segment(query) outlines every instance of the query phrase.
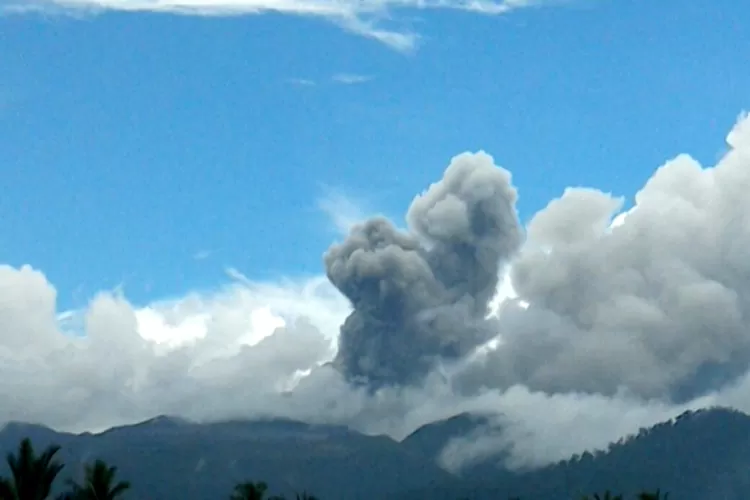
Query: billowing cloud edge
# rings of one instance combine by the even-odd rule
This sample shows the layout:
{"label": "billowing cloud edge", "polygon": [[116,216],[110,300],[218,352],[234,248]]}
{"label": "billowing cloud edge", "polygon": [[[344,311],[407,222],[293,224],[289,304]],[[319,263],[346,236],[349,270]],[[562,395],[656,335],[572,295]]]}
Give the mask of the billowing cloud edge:
{"label": "billowing cloud edge", "polygon": [[[498,319],[498,336],[468,356],[439,365],[417,384],[382,387],[375,391],[349,383],[328,363],[335,358],[340,326],[353,311],[350,303],[324,277],[279,283],[253,282],[238,274],[220,290],[134,308],[121,293],[102,292],[82,311],[57,312],[55,289],[38,269],[0,266],[0,391],[8,396],[0,412],[0,421],[20,420],[43,423],[67,431],[98,430],[167,413],[201,421],[225,418],[281,415],[308,421],[342,423],[369,433],[387,433],[399,439],[421,424],[464,411],[488,411],[502,416],[502,432],[491,431],[484,440],[453,441],[443,454],[444,463],[452,468],[498,447],[509,450],[511,465],[541,465],[587,449],[600,448],[624,435],[691,409],[720,404],[750,410],[745,301],[750,294],[741,277],[749,273],[741,250],[750,234],[745,186],[750,184],[750,119],[744,113],[726,138],[731,150],[713,167],[705,167],[683,154],[662,165],[636,196],[634,208],[623,214],[621,200],[595,190],[571,189],[538,213],[525,229],[526,239],[518,254],[502,272],[489,315]],[[702,361],[710,361],[721,377],[703,376],[716,386],[681,388],[699,373]],[[567,298],[573,289],[610,316],[601,317]],[[700,312],[700,328],[675,328],[677,319],[696,323],[690,311]],[[621,336],[635,310],[640,329]],[[654,288],[642,288],[643,280],[622,277],[647,276]],[[607,264],[615,274],[601,274],[599,266]],[[596,373],[599,387],[585,384]],[[639,257],[642,248],[649,249],[645,260]],[[634,376],[649,372],[648,380]]]}

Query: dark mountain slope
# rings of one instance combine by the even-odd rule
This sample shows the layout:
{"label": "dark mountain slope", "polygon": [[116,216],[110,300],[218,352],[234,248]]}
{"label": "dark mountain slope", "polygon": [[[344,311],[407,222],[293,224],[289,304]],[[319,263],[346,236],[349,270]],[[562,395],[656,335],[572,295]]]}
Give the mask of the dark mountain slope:
{"label": "dark mountain slope", "polygon": [[[481,434],[492,427],[493,416],[487,414],[465,412],[446,419],[427,424],[419,428],[402,441],[403,446],[422,454],[427,460],[433,460],[435,464],[440,465],[440,455],[445,448],[453,439],[460,438],[471,439],[473,435]],[[480,461],[464,465],[456,474],[465,482],[473,483],[482,482],[485,478],[501,479],[508,479],[518,475],[502,466],[508,454],[501,451]],[[500,432],[496,427],[493,432]],[[455,485],[455,480],[451,482]]]}
{"label": "dark mountain slope", "polygon": [[[342,427],[310,425],[288,420],[238,421],[207,424],[194,424],[163,417],[139,424],[111,429],[98,435],[86,434],[79,435],[61,434],[39,426],[8,425],[0,433],[3,454],[13,450],[24,436],[30,435],[37,450],[55,441],[63,446],[60,457],[67,465],[62,478],[80,473],[84,461],[100,458],[119,467],[119,474],[134,482],[130,498],[168,500],[203,500],[228,495],[236,483],[247,480],[265,480],[273,492],[289,494],[294,491],[308,490],[328,500],[373,500],[388,497],[405,486],[416,488],[451,480],[451,475],[419,455],[408,451],[396,441],[384,436],[365,436]],[[0,474],[8,474],[4,463]]]}
{"label": "dark mountain slope", "polygon": [[423,425],[402,440],[402,444],[406,447],[430,458],[437,458],[451,439],[464,436],[487,425],[489,420],[487,416],[481,414],[465,412],[445,419]]}
{"label": "dark mountain slope", "polygon": [[[497,465],[497,457],[471,468],[472,474],[455,477],[435,465],[436,456],[451,438],[469,434],[484,424],[482,416],[462,415],[425,426],[400,443],[383,436],[366,436],[343,427],[316,425],[281,419],[196,424],[162,416],[136,425],[114,428],[98,435],[58,433],[44,427],[17,423],[8,424],[0,432],[0,453],[14,451],[22,437],[30,436],[37,450],[53,442],[63,446],[59,457],[67,463],[63,478],[81,474],[82,464],[99,457],[117,466],[122,477],[133,481],[134,489],[127,498],[158,500],[206,500],[226,497],[237,482],[248,480],[266,480],[275,493],[308,490],[325,500],[423,500],[454,500],[463,497],[479,500],[504,499],[511,495],[527,499],[549,500],[579,498],[582,493],[602,492],[606,489],[631,495],[643,489],[669,491],[673,500],[744,500],[750,497],[750,416],[724,408],[685,413],[675,420],[657,425],[611,445],[607,451],[580,455],[554,465],[525,473],[513,473]],[[3,463],[0,474],[9,472]]]}
{"label": "dark mountain slope", "polygon": [[750,497],[750,417],[740,412],[726,409],[712,409],[685,413],[673,421],[662,423],[610,446],[606,452],[586,453],[555,465],[516,475],[507,475],[502,470],[482,478],[475,477],[471,486],[459,486],[448,491],[444,488],[415,491],[398,497],[405,500],[423,498],[454,500],[460,495],[479,500],[505,498],[510,495],[524,498],[549,500],[579,498],[584,494],[610,490],[632,496],[643,489],[669,491],[674,500],[745,500]]}

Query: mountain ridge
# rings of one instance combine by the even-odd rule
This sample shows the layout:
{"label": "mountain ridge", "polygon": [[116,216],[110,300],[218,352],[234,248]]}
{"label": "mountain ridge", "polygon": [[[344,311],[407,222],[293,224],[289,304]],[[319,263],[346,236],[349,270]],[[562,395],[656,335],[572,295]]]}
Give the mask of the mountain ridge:
{"label": "mountain ridge", "polygon": [[[118,467],[118,475],[133,482],[133,489],[128,498],[203,500],[229,493],[234,484],[248,480],[268,482],[272,493],[289,495],[296,491],[311,491],[323,500],[414,500],[424,498],[451,500],[464,497],[480,500],[518,496],[525,498],[565,499],[607,489],[629,495],[644,489],[670,491],[673,499],[690,500],[707,497],[720,500],[737,500],[750,497],[750,415],[728,408],[713,408],[687,412],[611,443],[606,450],[586,451],[559,462],[529,471],[512,471],[498,463],[498,455],[472,467],[469,473],[454,474],[440,467],[438,458],[445,444],[489,424],[489,415],[462,413],[421,426],[399,442],[386,436],[369,436],[340,425],[311,424],[290,419],[269,418],[198,423],[163,415],[134,424],[115,427],[99,433],[61,433],[40,425],[9,422],[0,429],[0,452],[13,452],[21,438],[29,436],[37,450],[54,443],[61,445],[59,459],[66,463],[62,478],[77,478],[84,463],[98,457]],[[7,475],[7,465],[1,464],[0,474]]]}

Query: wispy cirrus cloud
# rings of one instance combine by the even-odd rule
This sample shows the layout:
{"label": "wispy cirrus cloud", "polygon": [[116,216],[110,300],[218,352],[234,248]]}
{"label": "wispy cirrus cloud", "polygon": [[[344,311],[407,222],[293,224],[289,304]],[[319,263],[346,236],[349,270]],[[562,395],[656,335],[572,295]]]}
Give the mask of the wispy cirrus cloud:
{"label": "wispy cirrus cloud", "polygon": [[317,86],[317,82],[311,79],[303,78],[287,78],[286,83],[296,86],[305,87]]}
{"label": "wispy cirrus cloud", "polygon": [[353,85],[365,83],[371,81],[374,77],[370,75],[366,75],[350,73],[340,73],[332,76],[331,80],[336,83],[344,85]]}
{"label": "wispy cirrus cloud", "polygon": [[302,78],[298,77],[288,78],[284,82],[288,84],[299,87],[315,87],[321,85],[331,84],[336,85],[358,85],[372,81],[375,77],[371,75],[352,73],[336,73],[321,81],[309,78]]}
{"label": "wispy cirrus cloud", "polygon": [[202,16],[234,16],[260,14],[270,12],[327,19],[349,31],[378,41],[398,50],[407,51],[414,49],[419,39],[419,35],[407,29],[395,29],[384,26],[383,20],[398,21],[398,14],[410,10],[459,10],[484,15],[501,15],[517,9],[561,2],[558,0],[260,0],[7,0],[0,3],[0,11],[20,13],[39,12],[62,12],[72,14],[94,14],[105,11],[152,12]]}
{"label": "wispy cirrus cloud", "polygon": [[209,250],[204,249],[198,251],[193,254],[192,259],[198,261],[205,260],[212,256],[212,252]]}
{"label": "wispy cirrus cloud", "polygon": [[327,216],[332,223],[334,228],[341,234],[346,235],[355,224],[364,220],[367,215],[367,210],[361,202],[355,202],[353,198],[345,194],[341,191],[325,186],[323,195],[318,198],[317,203],[318,208]]}

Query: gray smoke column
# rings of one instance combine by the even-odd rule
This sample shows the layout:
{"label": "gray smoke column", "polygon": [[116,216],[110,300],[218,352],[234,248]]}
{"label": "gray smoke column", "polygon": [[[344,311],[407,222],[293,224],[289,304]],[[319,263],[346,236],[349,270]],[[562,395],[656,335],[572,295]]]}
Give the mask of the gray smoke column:
{"label": "gray smoke column", "polygon": [[401,231],[385,218],[374,218],[353,228],[344,242],[331,247],[324,257],[328,278],[351,302],[354,309],[341,328],[336,365],[349,380],[360,380],[374,387],[418,382],[434,365],[438,359],[457,359],[498,334],[487,319],[488,305],[497,288],[501,268],[519,248],[522,235],[515,208],[516,192],[511,183],[510,173],[496,166],[491,156],[483,152],[474,154],[465,153],[453,158],[442,179],[413,201],[407,213],[408,231]]}

